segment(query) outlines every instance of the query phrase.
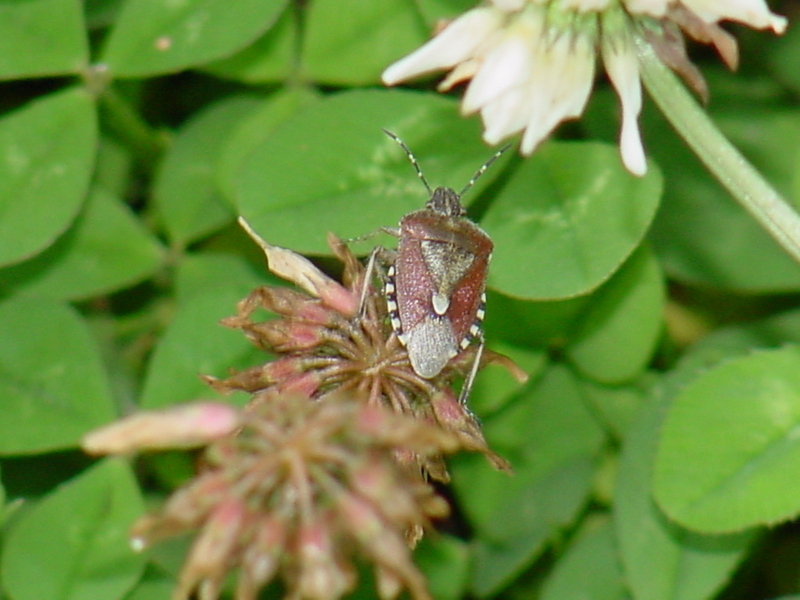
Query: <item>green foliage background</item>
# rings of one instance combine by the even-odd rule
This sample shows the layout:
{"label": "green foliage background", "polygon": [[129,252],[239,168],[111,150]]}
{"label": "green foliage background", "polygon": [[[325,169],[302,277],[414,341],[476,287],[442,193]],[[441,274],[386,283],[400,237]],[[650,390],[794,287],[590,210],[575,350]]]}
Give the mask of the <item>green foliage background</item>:
{"label": "green foliage background", "polygon": [[[459,117],[457,98],[437,95],[428,80],[402,90],[383,90],[378,77],[385,66],[424,42],[435,21],[470,7],[464,0],[86,0],[1,0],[0,5],[0,518],[0,596],[12,600],[154,600],[168,598],[184,545],[167,543],[145,558],[129,551],[126,532],[133,519],[187,475],[191,461],[181,454],[159,455],[135,463],[87,459],[76,448],[83,433],[134,410],[212,396],[197,378],[265,360],[240,335],[217,324],[251,288],[267,280],[261,257],[234,222],[239,213],[269,242],[323,256],[327,231],[349,238],[394,223],[427,199],[406,157],[380,130],[391,129],[414,150],[431,184],[461,187],[493,151],[480,141],[480,122]],[[586,116],[525,160],[509,151],[465,197],[471,214],[495,240],[486,326],[490,347],[513,356],[532,377],[519,387],[498,367],[482,371],[470,401],[495,449],[514,463],[514,477],[494,472],[481,457],[465,456],[453,461],[453,496],[462,517],[461,531],[430,536],[418,552],[436,598],[480,597],[621,600],[761,599],[799,592],[800,538],[792,521],[800,511],[800,270],[715,183],[649,105],[641,120],[651,168],[640,180],[623,171],[616,146],[618,103],[601,80]],[[787,197],[800,198],[800,30],[790,28],[784,39],[740,30],[744,63],[739,74],[724,73],[702,49],[694,49],[713,90],[710,111],[718,124]]]}

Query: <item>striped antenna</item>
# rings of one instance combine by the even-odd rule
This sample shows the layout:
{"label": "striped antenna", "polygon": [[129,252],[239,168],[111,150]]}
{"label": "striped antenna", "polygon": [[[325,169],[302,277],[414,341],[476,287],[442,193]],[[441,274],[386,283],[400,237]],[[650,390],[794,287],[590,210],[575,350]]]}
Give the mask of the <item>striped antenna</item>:
{"label": "striped antenna", "polygon": [[463,196],[474,184],[479,178],[492,164],[496,160],[507,150],[510,148],[511,144],[509,143],[496,152],[493,156],[484,163],[473,176],[459,194],[459,197]]}
{"label": "striped antenna", "polygon": [[432,191],[426,179],[418,162],[413,154],[406,144],[401,139],[391,132],[383,128],[383,132],[399,144],[402,149],[404,150],[415,169],[418,176],[425,186],[428,194],[432,194]]}

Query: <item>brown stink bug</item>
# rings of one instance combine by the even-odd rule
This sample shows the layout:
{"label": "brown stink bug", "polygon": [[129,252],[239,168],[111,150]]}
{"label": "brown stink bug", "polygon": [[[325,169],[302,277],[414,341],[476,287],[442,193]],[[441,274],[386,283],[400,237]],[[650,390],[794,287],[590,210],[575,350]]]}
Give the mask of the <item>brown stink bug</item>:
{"label": "brown stink bug", "polygon": [[403,217],[397,231],[387,230],[400,238],[396,256],[387,273],[385,292],[392,325],[400,341],[407,349],[412,368],[421,377],[428,379],[438,376],[447,363],[474,340],[480,342],[474,363],[460,395],[460,401],[466,401],[482,355],[484,343],[481,324],[484,315],[485,285],[493,244],[486,232],[468,218],[460,200],[461,196],[470,189],[477,179],[509,146],[502,148],[480,168],[459,194],[447,187],[438,187],[432,191],[410,149],[393,133],[383,130],[403,148],[430,196],[425,208],[410,213]]}

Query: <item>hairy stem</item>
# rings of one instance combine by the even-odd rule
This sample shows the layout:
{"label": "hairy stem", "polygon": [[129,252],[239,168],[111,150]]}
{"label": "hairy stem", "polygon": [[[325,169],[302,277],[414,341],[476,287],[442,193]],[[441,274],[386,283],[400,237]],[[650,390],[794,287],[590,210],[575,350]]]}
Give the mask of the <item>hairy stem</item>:
{"label": "hairy stem", "polygon": [[719,130],[707,114],[672,72],[660,60],[647,42],[637,37],[636,42],[643,82],[650,95],[666,117],[710,171],[731,194],[767,231],[796,262],[800,263],[800,216],[741,154]]}

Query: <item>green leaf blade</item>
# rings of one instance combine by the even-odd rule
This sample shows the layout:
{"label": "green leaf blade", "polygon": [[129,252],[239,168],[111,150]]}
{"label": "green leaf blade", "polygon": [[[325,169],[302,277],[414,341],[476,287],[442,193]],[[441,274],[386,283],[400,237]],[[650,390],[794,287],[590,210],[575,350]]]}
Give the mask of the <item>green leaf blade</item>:
{"label": "green leaf blade", "polygon": [[319,99],[318,94],[307,88],[294,88],[280,91],[272,95],[238,125],[226,139],[220,151],[217,173],[217,185],[228,202],[232,204],[236,203],[236,191],[240,174],[251,154],[265,144],[275,129],[296,112]]}
{"label": "green leaf blade", "polygon": [[162,263],[166,252],[161,245],[124,204],[103,189],[96,189],[91,192],[83,211],[70,230],[44,252],[25,262],[0,270],[0,290],[7,290],[12,293],[67,300],[82,300],[101,294],[106,294],[134,284],[152,275]]}
{"label": "green leaf blade", "polygon": [[678,374],[658,384],[627,431],[622,451],[614,496],[613,520],[626,580],[636,600],[704,600],[712,596],[726,584],[734,570],[744,558],[757,532],[748,531],[733,535],[700,535],[671,522],[656,504],[652,496],[652,481],[659,434],[662,429],[664,416],[676,390],[684,384],[686,378],[691,378],[690,367],[684,366]]}
{"label": "green leaf blade", "polygon": [[302,71],[305,77],[319,83],[338,85],[365,85],[378,83],[382,72],[389,64],[415,49],[426,41],[429,33],[422,25],[415,4],[407,0],[384,0],[366,3],[361,0],[317,0],[310,5],[307,14],[302,57]]}
{"label": "green leaf blade", "polygon": [[652,221],[661,195],[662,180],[659,172],[652,164],[646,176],[637,178],[627,173],[620,163],[617,148],[593,142],[550,142],[537,151],[536,155],[524,161],[492,202],[481,224],[493,239],[496,245],[489,276],[489,284],[509,295],[531,299],[560,299],[587,293],[607,279],[638,246]]}
{"label": "green leaf blade", "polygon": [[278,19],[275,25],[251,44],[230,57],[203,65],[202,70],[218,76],[250,84],[267,83],[279,81],[290,76],[296,60],[295,56],[299,35],[299,20],[296,8],[293,4],[289,4]]}
{"label": "green leaf blade", "polygon": [[[147,369],[139,406],[148,409],[162,408],[179,402],[219,396],[200,380],[201,374],[225,377],[231,367],[244,368],[258,364],[258,359],[267,360],[262,351],[257,351],[241,332],[226,328],[219,324],[220,319],[235,314],[237,302],[261,282],[247,268],[220,257],[198,256],[186,262],[183,269],[192,271],[180,276],[182,302],[175,317],[154,352]],[[202,285],[203,278],[216,279],[215,285]],[[224,284],[219,282],[220,276],[224,277]]]}
{"label": "green leaf blade", "polygon": [[128,531],[134,519],[142,514],[144,508],[134,476],[129,466],[119,460],[113,459],[102,462],[47,496],[22,515],[12,526],[4,549],[1,568],[4,586],[15,600],[115,600],[123,598],[140,576],[144,566],[144,556],[133,553],[128,540]]}
{"label": "green leaf blade", "polygon": [[561,557],[543,586],[541,598],[545,600],[562,600],[568,598],[590,598],[594,600],[626,600],[628,595],[617,553],[614,532],[609,519],[602,519],[597,522],[590,521],[585,523],[576,535],[576,539]]}
{"label": "green leaf blade", "polygon": [[107,376],[95,344],[83,320],[72,308],[50,300],[19,297],[0,303],[0,339],[14,340],[14,344],[0,344],[0,395],[3,399],[3,417],[0,421],[0,454],[34,453],[75,447],[85,433],[113,419],[116,413]]}
{"label": "green leaf blade", "polygon": [[800,467],[800,445],[797,433],[800,429],[800,350],[794,345],[775,350],[760,351],[744,357],[731,360],[699,376],[676,397],[665,422],[655,470],[654,487],[656,498],[670,516],[689,527],[703,532],[731,532],[757,525],[771,524],[794,517],[800,512],[800,499],[794,475]]}
{"label": "green leaf blade", "polygon": [[77,0],[27,0],[23,2],[0,2],[0,79],[11,79],[78,74],[88,67],[89,51],[83,15],[82,3]]}
{"label": "green leaf blade", "polygon": [[230,206],[225,202],[217,185],[217,172],[219,160],[226,138],[259,104],[258,98],[247,96],[232,96],[197,113],[179,131],[164,158],[155,180],[153,193],[161,217],[173,244],[182,247],[232,222],[235,216]]}
{"label": "green leaf blade", "polygon": [[453,482],[460,504],[475,531],[474,550],[474,566],[471,585],[473,592],[482,597],[495,594],[534,561],[544,549],[546,543],[575,520],[588,499],[596,456],[605,439],[603,431],[583,402],[576,378],[562,365],[551,365],[540,377],[536,385],[524,391],[494,417],[485,421],[484,430],[491,447],[510,461],[514,470],[513,476],[493,470],[481,456],[457,457],[452,466]]}
{"label": "green leaf blade", "polygon": [[621,383],[632,379],[644,369],[652,356],[661,333],[666,289],[658,262],[648,249],[640,248],[626,262],[592,297],[591,303],[566,348],[567,355],[584,374],[602,383]]}
{"label": "green leaf blade", "polygon": [[286,4],[286,0],[240,0],[233,6],[227,0],[189,0],[182,2],[164,2],[154,3],[150,0],[131,0],[126,2],[104,50],[102,60],[115,77],[141,77],[174,72],[230,56],[250,43],[272,26]]}
{"label": "green leaf blade", "polygon": [[97,124],[93,100],[83,89],[71,88],[36,100],[0,119],[0,146],[6,149],[0,164],[0,266],[24,260],[43,250],[68,228],[85,198],[94,164],[97,140]]}

